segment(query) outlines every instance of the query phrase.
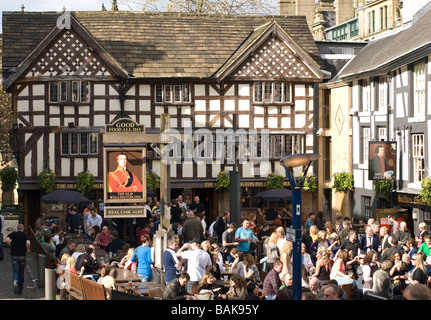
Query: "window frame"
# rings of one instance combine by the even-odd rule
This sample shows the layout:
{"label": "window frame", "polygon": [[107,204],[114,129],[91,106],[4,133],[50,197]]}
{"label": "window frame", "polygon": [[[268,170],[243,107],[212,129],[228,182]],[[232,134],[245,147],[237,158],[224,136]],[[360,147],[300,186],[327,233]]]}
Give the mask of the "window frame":
{"label": "window frame", "polygon": [[[425,136],[423,133],[415,133],[411,135],[412,145],[413,177],[413,183],[420,183],[425,176],[425,144],[424,140]],[[418,168],[419,160],[421,164],[421,168]]]}
{"label": "window frame", "polygon": [[[154,91],[153,89],[154,99],[154,103],[157,105],[167,105],[165,104],[173,105],[190,104],[192,100],[191,94],[191,84],[163,84],[159,83],[154,85]],[[179,94],[180,100],[176,100],[176,95],[177,91]]]}
{"label": "window frame", "polygon": [[413,72],[413,106],[414,110],[413,113],[413,117],[417,119],[425,117],[426,99],[426,62],[421,62],[414,65]]}
{"label": "window frame", "polygon": [[[48,87],[48,100],[50,104],[87,104],[91,103],[92,96],[91,91],[91,82],[88,80],[62,80],[60,81],[50,81]],[[83,84],[86,83],[87,93],[87,99],[83,101]],[[66,92],[64,99],[63,97],[63,90]],[[56,91],[54,94],[52,91],[54,87]],[[76,95],[74,94],[76,90]]]}
{"label": "window frame", "polygon": [[[100,142],[99,133],[94,131],[65,131],[60,133],[60,155],[68,157],[93,156],[97,156],[99,153],[99,148]],[[84,136],[86,141],[83,146],[83,138]],[[86,150],[82,147],[85,145]],[[96,145],[94,148],[94,144]]]}
{"label": "window frame", "polygon": [[[288,81],[253,81],[253,103],[262,105],[275,104],[292,104],[292,82]],[[274,98],[279,97],[279,100]],[[275,90],[278,88],[280,90]]]}

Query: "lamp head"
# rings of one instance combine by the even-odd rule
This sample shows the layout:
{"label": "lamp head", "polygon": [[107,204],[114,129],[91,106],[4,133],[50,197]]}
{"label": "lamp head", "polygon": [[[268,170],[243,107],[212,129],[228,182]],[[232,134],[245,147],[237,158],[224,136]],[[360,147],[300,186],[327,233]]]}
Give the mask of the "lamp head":
{"label": "lamp head", "polygon": [[295,154],[286,156],[280,159],[280,162],[286,167],[297,167],[307,165],[307,164],[320,158],[320,154],[316,153],[308,153],[304,154]]}

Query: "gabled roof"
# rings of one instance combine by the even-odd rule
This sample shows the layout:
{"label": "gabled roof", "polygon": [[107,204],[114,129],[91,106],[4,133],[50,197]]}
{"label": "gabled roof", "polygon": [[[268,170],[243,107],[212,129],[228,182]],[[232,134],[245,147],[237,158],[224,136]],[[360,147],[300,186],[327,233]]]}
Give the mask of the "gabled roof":
{"label": "gabled roof", "polygon": [[[324,67],[316,45],[309,30],[305,17],[301,16],[244,16],[204,15],[169,13],[156,13],[113,11],[99,11],[97,12],[70,12],[76,21],[112,59],[123,70],[134,77],[151,78],[179,77],[188,78],[212,78],[238,50],[258,27],[275,21],[308,56],[322,68]],[[3,28],[4,36],[3,67],[16,67],[22,64],[40,44],[54,29],[60,14],[55,12],[3,12]]]}
{"label": "gabled roof", "polygon": [[[272,21],[254,30],[246,40],[215,75],[218,82],[221,81],[234,72],[239,66],[253,55],[270,38],[278,38],[284,43],[282,44],[291,50],[288,51],[294,55],[293,59],[301,60],[301,66],[307,68],[307,70],[311,71],[307,77],[314,80],[323,78],[323,75],[320,70],[320,66],[310,57],[308,53],[301,48],[284,30],[276,21]],[[281,52],[281,56],[277,64],[281,64],[290,58],[282,53]],[[290,76],[286,73],[285,77],[292,78],[300,77],[295,71],[295,74]],[[280,51],[282,48],[280,44],[276,51]],[[274,58],[276,58],[277,54],[274,54]],[[259,53],[254,56],[258,57]],[[243,69],[247,69],[245,65]]]}
{"label": "gabled roof", "polygon": [[410,27],[396,34],[372,41],[357,54],[345,67],[340,74],[340,78],[344,80],[356,79],[367,76],[368,77],[386,73],[393,70],[398,67],[412,62],[430,53],[431,53],[431,31],[430,33],[431,9],[425,15]]}

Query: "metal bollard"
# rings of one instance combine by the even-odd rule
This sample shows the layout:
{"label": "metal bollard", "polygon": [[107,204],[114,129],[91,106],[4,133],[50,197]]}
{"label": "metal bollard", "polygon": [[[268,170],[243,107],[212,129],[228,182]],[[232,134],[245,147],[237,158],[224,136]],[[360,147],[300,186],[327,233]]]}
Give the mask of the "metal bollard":
{"label": "metal bollard", "polygon": [[56,284],[56,271],[52,269],[46,268],[45,269],[45,300],[56,300],[56,295],[57,291]]}
{"label": "metal bollard", "polygon": [[44,273],[45,268],[47,265],[47,257],[46,255],[38,254],[38,286],[39,288],[43,288],[45,284],[45,271]]}

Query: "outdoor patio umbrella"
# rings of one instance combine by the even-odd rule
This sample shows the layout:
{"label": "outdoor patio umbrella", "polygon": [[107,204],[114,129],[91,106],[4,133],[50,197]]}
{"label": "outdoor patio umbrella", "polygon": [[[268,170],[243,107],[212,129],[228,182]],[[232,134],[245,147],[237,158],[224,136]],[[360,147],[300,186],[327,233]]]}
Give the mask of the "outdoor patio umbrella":
{"label": "outdoor patio umbrella", "polygon": [[280,201],[284,200],[287,201],[292,199],[292,193],[290,189],[286,189],[282,188],[284,189],[276,189],[266,190],[259,193],[253,196],[253,199],[257,200],[276,201]]}
{"label": "outdoor patio umbrella", "polygon": [[59,190],[46,194],[41,197],[41,201],[48,204],[58,204],[56,203],[68,204],[87,203],[91,203],[91,200],[90,200],[81,193],[77,191],[67,190]]}

